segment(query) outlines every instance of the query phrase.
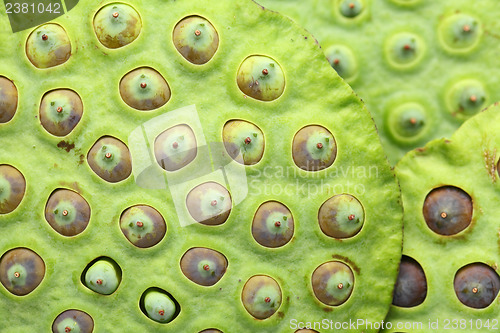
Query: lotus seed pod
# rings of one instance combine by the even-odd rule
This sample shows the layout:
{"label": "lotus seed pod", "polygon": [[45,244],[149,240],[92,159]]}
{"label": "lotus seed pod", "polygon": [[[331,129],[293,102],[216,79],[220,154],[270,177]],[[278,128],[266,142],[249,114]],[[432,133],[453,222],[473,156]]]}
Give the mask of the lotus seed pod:
{"label": "lotus seed pod", "polygon": [[252,224],[252,234],[254,238],[260,245],[271,248],[281,247],[286,244],[292,239],[294,232],[294,222],[292,214],[288,208],[280,202],[274,201],[269,201],[260,205],[254,216]]}
{"label": "lotus seed pod", "polygon": [[173,41],[176,48],[183,57],[191,63],[199,65],[207,63],[214,55],[217,50],[219,43],[219,37],[217,32],[211,23],[203,17],[197,16],[191,16],[183,19],[175,26],[173,33]]}
{"label": "lotus seed pod", "polygon": [[363,207],[359,201],[354,197],[348,194],[342,194],[334,196],[323,203],[319,210],[318,217],[320,228],[326,235],[335,238],[347,238],[352,237],[359,233],[364,224],[365,216]]}
{"label": "lotus seed pod", "polygon": [[120,220],[120,228],[127,239],[135,246],[141,248],[146,248],[151,247],[159,243],[165,235],[166,231],[166,224],[164,219],[160,213],[155,209],[146,205],[137,205],[129,208],[122,213]]}
{"label": "lotus seed pod", "polygon": [[197,154],[197,141],[194,133],[190,126],[182,124],[170,128],[161,133],[155,140],[154,147],[156,160],[162,168],[168,171],[176,171],[186,166],[194,160]]}
{"label": "lotus seed pod", "polygon": [[232,202],[231,197],[227,189],[218,183],[212,182],[207,182],[199,185],[192,189],[187,196],[186,205],[191,216],[197,222],[206,225],[219,225],[225,223],[228,218],[232,208]]}
{"label": "lotus seed pod", "polygon": [[342,78],[348,82],[352,82],[357,76],[359,71],[357,61],[355,55],[349,47],[342,45],[333,45],[325,50],[325,54],[330,64]]}
{"label": "lotus seed pod", "polygon": [[461,13],[456,13],[445,18],[441,23],[439,27],[439,39],[444,49],[450,52],[455,53],[465,52],[469,51],[478,45],[481,37],[482,32],[480,24],[477,19],[467,14]]}
{"label": "lotus seed pod", "polygon": [[89,264],[83,273],[85,286],[96,293],[104,295],[109,295],[115,292],[120,284],[122,276],[121,269],[115,261],[109,258],[101,258]]}
{"label": "lotus seed pod", "polygon": [[137,11],[129,5],[122,3],[111,3],[101,8],[95,16],[93,22],[94,30],[98,39],[105,47],[114,49],[122,47],[131,43],[138,37],[141,31],[142,25],[141,19]]}
{"label": "lotus seed pod", "polygon": [[425,300],[427,293],[427,282],[425,274],[420,264],[412,258],[404,255],[400,263],[400,268],[394,292],[393,305],[401,307],[413,307],[419,305]]}
{"label": "lotus seed pod", "polygon": [[463,80],[458,82],[453,86],[449,90],[447,94],[447,107],[451,114],[459,119],[466,119],[480,111],[487,101],[487,94],[481,82],[471,79]]}
{"label": "lotus seed pod", "polygon": [[282,292],[278,283],[271,277],[264,275],[254,275],[245,284],[242,291],[242,302],[245,308],[254,318],[262,320],[267,319],[273,315],[280,307],[282,300]]}
{"label": "lotus seed pod", "polygon": [[22,200],[25,194],[26,186],[26,181],[22,173],[14,167],[3,163],[0,167],[0,214],[7,214],[13,211],[18,207]]}
{"label": "lotus seed pod", "polygon": [[466,192],[459,188],[452,186],[444,186],[432,190],[426,197],[423,208],[423,212],[424,218],[429,228],[440,235],[453,235],[458,233],[467,228],[470,224],[472,220],[473,206],[471,197]]}
{"label": "lotus seed pod", "polygon": [[495,270],[483,263],[474,263],[463,267],[459,270],[455,276],[454,283],[455,292],[459,300],[465,305],[472,308],[479,309],[488,307],[497,297],[500,287],[500,278]]}
{"label": "lotus seed pod", "polygon": [[240,90],[246,95],[258,100],[265,101],[272,101],[280,97],[283,93],[285,86],[285,77],[280,65],[274,60],[267,56],[253,55],[246,58],[241,64],[237,74],[237,83]]}
{"label": "lotus seed pod", "polygon": [[169,100],[171,96],[171,93],[169,85],[160,73],[154,69],[147,67],[143,67],[132,70],[121,79],[119,87],[121,97],[126,104],[135,109],[143,111],[147,111],[156,109],[166,104]]}
{"label": "lotus seed pod", "polygon": [[421,104],[413,102],[407,102],[389,111],[387,118],[387,129],[393,139],[403,144],[413,144],[418,142],[428,134],[430,122],[429,117],[425,109]]}
{"label": "lotus seed pod", "polygon": [[223,138],[225,149],[232,158],[242,164],[248,165],[252,165],[257,163],[261,160],[264,153],[265,143],[265,139],[261,129],[254,124],[243,120],[231,120],[224,125],[223,132]]}
{"label": "lotus seed pod", "polygon": [[402,32],[404,33],[399,33],[392,36],[387,40],[385,48],[386,56],[389,64],[396,68],[405,69],[414,67],[423,57],[425,50],[425,46],[423,40],[417,35],[412,33]]}
{"label": "lotus seed pod", "polygon": [[15,248],[4,253],[0,259],[0,281],[5,288],[11,293],[17,296],[24,296],[36,289],[43,279],[45,275],[45,264],[43,260],[38,254],[31,250],[26,248]]}
{"label": "lotus seed pod", "polygon": [[208,329],[204,330],[199,332],[200,333],[223,333],[223,332],[217,329]]}
{"label": "lotus seed pod", "polygon": [[211,286],[217,283],[222,278],[226,271],[228,264],[226,257],[221,252],[206,248],[192,248],[185,253],[181,259],[180,266],[183,273],[188,279],[202,286]]}
{"label": "lotus seed pod", "polygon": [[316,125],[309,125],[299,130],[294,136],[292,146],[292,156],[295,163],[301,169],[308,171],[318,171],[327,168],[332,165],[335,160],[337,152],[337,144],[331,132],[322,126]]}
{"label": "lotus seed pod", "polygon": [[73,191],[65,189],[57,189],[50,195],[45,208],[45,218],[53,229],[62,235],[67,236],[73,236],[77,235],[85,230],[89,223],[91,212],[88,202],[79,194]]}
{"label": "lotus seed pod", "polygon": [[54,321],[52,325],[52,333],[92,333],[94,330],[94,322],[91,316],[85,312],[80,310],[73,309],[71,310],[67,310],[58,315]]}
{"label": "lotus seed pod", "polygon": [[57,24],[51,23],[40,26],[29,35],[26,44],[26,54],[28,58],[35,67],[42,69],[48,68],[60,65],[66,62],[71,55],[71,44],[68,36],[64,28]]}
{"label": "lotus seed pod", "polygon": [[340,0],[339,3],[339,8],[340,12],[344,17],[349,18],[353,18],[358,16],[364,9],[365,5],[363,0]]}
{"label": "lotus seed pod", "polygon": [[343,304],[348,300],[352,293],[354,285],[354,276],[350,267],[342,262],[336,261],[330,261],[319,266],[312,274],[312,286],[314,293],[318,300],[325,304],[332,306],[337,306]]}
{"label": "lotus seed pod", "polygon": [[82,118],[83,110],[83,104],[79,95],[74,91],[67,89],[59,89],[46,93],[43,97],[40,106],[39,116],[42,125],[50,134],[57,136],[66,136],[74,129]]}
{"label": "lotus seed pod", "polygon": [[108,182],[115,183],[124,180],[130,176],[132,169],[130,152],[127,146],[123,142],[116,138],[108,136],[104,136],[95,142],[88,154],[87,158],[90,168],[101,178]]}
{"label": "lotus seed pod", "polygon": [[13,118],[15,114],[17,109],[18,99],[18,92],[16,87],[13,82],[4,76],[0,76],[0,124],[9,122]]}
{"label": "lotus seed pod", "polygon": [[169,323],[178,315],[180,311],[179,307],[169,294],[162,290],[156,288],[152,288],[144,292],[141,298],[141,307],[147,316],[151,319],[157,322],[162,323]]}

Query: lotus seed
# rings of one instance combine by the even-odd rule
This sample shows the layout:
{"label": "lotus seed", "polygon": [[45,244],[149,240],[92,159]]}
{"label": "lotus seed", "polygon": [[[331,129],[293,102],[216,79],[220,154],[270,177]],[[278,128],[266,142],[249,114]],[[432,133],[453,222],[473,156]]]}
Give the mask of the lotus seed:
{"label": "lotus seed", "polygon": [[407,256],[403,256],[400,263],[400,268],[394,291],[393,301],[393,305],[401,307],[413,307],[423,303],[427,295],[427,282],[425,274],[420,264],[412,258]]}
{"label": "lotus seed", "polygon": [[127,208],[122,214],[120,220],[120,229],[128,240],[137,247],[142,248],[146,248],[151,247],[157,244],[164,238],[166,231],[166,224],[164,219],[160,213],[155,209],[149,206],[143,205],[138,205]]}
{"label": "lotus seed", "polygon": [[83,104],[79,95],[71,89],[58,89],[49,92],[44,95],[41,102],[39,111],[40,121],[43,127],[51,134],[57,136],[66,136],[77,126],[81,119],[83,114]]}
{"label": "lotus seed", "polygon": [[[246,58],[239,67],[237,75],[237,83],[240,90],[246,95],[255,99],[263,101],[272,101],[278,98],[283,94],[285,86],[285,76],[279,64],[274,60],[267,56],[253,55]],[[264,70],[266,70],[267,74],[264,74]]]}
{"label": "lotus seed", "polygon": [[265,146],[265,139],[261,129],[254,124],[250,122],[242,120],[231,120],[225,124],[223,130],[223,139],[225,148],[227,152],[233,159],[242,164],[249,165],[253,165],[259,162],[263,157]]}
{"label": "lotus seed", "polygon": [[132,7],[126,4],[120,3],[114,3],[103,6],[97,13],[94,18],[93,23],[94,30],[97,37],[101,44],[108,48],[115,49],[125,46],[133,42],[140,34],[142,27],[141,19],[137,11]]}
{"label": "lotus seed", "polygon": [[12,212],[18,207],[22,200],[25,194],[26,188],[26,181],[23,175],[19,170],[14,167],[10,165],[2,164],[4,165],[0,165],[0,214],[7,214]]}
{"label": "lotus seed", "polygon": [[97,175],[107,182],[114,183],[122,181],[129,177],[132,171],[131,158],[129,150],[127,146],[123,142],[116,138],[109,136],[104,136],[97,140],[88,153],[87,160],[90,167]]}
{"label": "lotus seed", "polygon": [[157,288],[150,288],[144,292],[142,296],[140,301],[140,305],[141,309],[146,316],[155,321],[164,324],[168,323],[175,319],[178,315],[180,311],[180,307],[173,297],[165,291],[161,289]]}
{"label": "lotus seed", "polygon": [[323,126],[315,125],[310,125],[300,129],[295,135],[292,144],[292,156],[295,163],[301,169],[308,171],[318,171],[327,168],[332,165],[335,160],[337,152],[337,147],[336,142],[331,132]]}
{"label": "lotus seed", "polygon": [[191,127],[185,124],[181,124],[170,128],[161,133],[155,140],[154,146],[155,158],[159,165],[164,169],[171,172],[184,168],[196,158],[198,145],[197,142],[196,137]]}
{"label": "lotus seed", "polygon": [[52,332],[55,333],[71,332],[80,333],[92,333],[94,330],[94,322],[91,316],[84,312],[80,310],[73,309],[71,310],[67,310],[58,315],[54,321],[52,325]]}
{"label": "lotus seed", "polygon": [[282,292],[280,287],[274,279],[268,276],[262,275],[255,275],[250,278],[243,287],[242,294],[242,301],[245,308],[250,314],[257,319],[263,320],[269,318],[277,311],[281,304],[282,300]]}
{"label": "lotus seed", "polygon": [[77,235],[85,230],[89,223],[91,212],[88,202],[79,194],[73,191],[65,189],[57,189],[50,195],[45,208],[45,218],[52,228],[60,234],[66,236],[73,236]]}
{"label": "lotus seed", "polygon": [[338,261],[330,261],[332,262],[327,262],[319,266],[312,274],[312,286],[314,293],[318,300],[327,305],[333,306],[337,306],[346,302],[352,294],[354,283],[354,276],[350,267],[343,263]]}
{"label": "lotus seed", "polygon": [[500,287],[500,278],[495,270],[483,263],[472,263],[459,269],[454,278],[454,286],[455,292],[459,300],[465,305],[472,308],[479,309],[488,307],[497,297]]}
{"label": "lotus seed", "polygon": [[121,97],[126,104],[135,109],[143,111],[147,111],[156,109],[162,106],[168,102],[171,96],[170,88],[168,84],[161,74],[153,68],[145,67],[140,67],[129,72],[121,79],[119,87]]}
{"label": "lotus seed", "polygon": [[[219,225],[225,223],[229,216],[232,206],[232,201],[229,193],[226,188],[219,184],[214,182],[207,182],[199,185],[194,188],[187,194],[186,205],[191,216],[197,222],[206,225]],[[218,202],[215,198],[221,198],[221,202]]]}
{"label": "lotus seed", "polygon": [[254,216],[252,224],[252,234],[254,238],[260,245],[271,248],[281,247],[286,244],[292,239],[294,232],[294,220],[290,211],[284,204],[276,201],[269,201],[260,205]]}
{"label": "lotus seed", "polygon": [[[26,54],[31,63],[36,67],[42,69],[48,68],[60,65],[66,62],[71,57],[71,45],[67,33],[59,24],[50,23],[41,26],[34,30],[29,36],[26,43]],[[41,40],[34,37],[40,33],[43,33]]]}
{"label": "lotus seed", "polygon": [[226,271],[228,264],[226,257],[220,252],[207,248],[198,247],[189,249],[183,256],[180,261],[180,266],[183,273],[188,279],[202,286],[211,286],[217,283],[222,278]]}
{"label": "lotus seed", "polygon": [[219,45],[219,36],[213,25],[205,18],[198,16],[189,16],[178,22],[173,31],[173,38],[174,44],[179,53],[189,62],[196,65],[201,65],[206,63],[214,57]]}
{"label": "lotus seed", "polygon": [[82,275],[85,286],[98,294],[109,295],[115,292],[121,282],[122,274],[121,269],[115,261],[109,258],[103,257],[90,263],[84,271]]}
{"label": "lotus seed", "polygon": [[31,250],[26,248],[15,248],[4,253],[0,259],[0,281],[2,284],[8,291],[17,296],[24,296],[36,289],[43,279],[45,275],[45,264],[41,257],[38,254]]}
{"label": "lotus seed", "polygon": [[0,76],[0,124],[9,122],[14,116],[16,112],[18,103],[18,92],[16,87],[13,82],[4,76]]}

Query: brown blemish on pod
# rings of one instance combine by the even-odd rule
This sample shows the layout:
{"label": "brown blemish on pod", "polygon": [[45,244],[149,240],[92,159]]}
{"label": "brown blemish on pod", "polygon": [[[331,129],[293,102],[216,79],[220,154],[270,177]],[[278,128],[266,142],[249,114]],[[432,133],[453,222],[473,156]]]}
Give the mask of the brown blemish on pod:
{"label": "brown blemish on pod", "polygon": [[[116,138],[109,136],[105,136],[97,140],[88,153],[87,158],[88,163],[92,170],[101,178],[108,182],[114,183],[119,182],[129,177],[132,171],[131,158],[128,147],[123,142]],[[107,157],[108,152],[112,156]]]}
{"label": "brown blemish on pod", "polygon": [[57,189],[50,195],[45,208],[45,218],[52,228],[60,234],[66,236],[74,236],[84,231],[89,223],[91,212],[88,202],[79,194],[73,191],[66,189]]}
{"label": "brown blemish on pod", "polygon": [[454,278],[454,288],[457,296],[461,303],[469,307],[477,309],[482,309],[488,307],[497,297],[500,287],[500,278],[495,270],[483,263],[476,262],[465,266],[459,269]]}
{"label": "brown blemish on pod", "polygon": [[0,214],[5,214],[9,213],[13,211],[18,207],[22,200],[24,196],[26,188],[26,181],[23,175],[19,170],[14,167],[10,165],[2,164],[4,165],[0,165]]}
{"label": "brown blemish on pod", "polygon": [[276,201],[269,201],[260,205],[254,216],[252,224],[252,234],[254,238],[260,245],[271,248],[281,247],[289,242],[293,236],[294,232],[294,219],[289,209],[281,203]]}
{"label": "brown blemish on pod", "polygon": [[331,132],[323,126],[315,125],[309,125],[299,130],[294,136],[292,146],[292,156],[295,163],[301,169],[308,171],[318,171],[327,168],[332,165],[335,160],[337,152],[337,147],[336,142]]}
{"label": "brown blemish on pod", "polygon": [[[62,333],[61,328],[64,329],[64,332],[73,332],[73,329],[71,327],[76,327],[79,329],[77,331],[81,333],[92,333],[94,330],[94,322],[92,317],[88,314],[80,310],[73,309],[67,310],[59,314],[55,319],[52,325],[52,333]],[[71,326],[65,326],[65,323],[71,323]]]}
{"label": "brown blemish on pod", "polygon": [[41,257],[38,254],[31,250],[26,248],[15,248],[4,253],[0,259],[0,281],[5,288],[14,295],[23,296],[32,292],[41,282],[45,274],[45,264]]}
{"label": "brown blemish on pod", "polygon": [[183,273],[188,279],[202,286],[211,286],[217,283],[222,278],[226,271],[228,264],[226,257],[220,252],[207,248],[198,247],[189,249],[183,256],[180,261],[180,266]]}
{"label": "brown blemish on pod", "polygon": [[0,76],[0,124],[9,122],[14,116],[16,112],[18,103],[18,92],[16,87],[13,82],[4,76]]}
{"label": "brown blemish on pod", "polygon": [[423,303],[427,294],[427,283],[425,274],[422,267],[417,261],[410,257],[403,255],[400,263],[398,275],[393,296],[393,305],[401,307],[413,307]]}
{"label": "brown blemish on pod", "polygon": [[191,190],[187,196],[186,205],[189,212],[193,219],[199,223],[206,225],[219,225],[225,223],[229,216],[232,206],[231,196],[226,188],[219,184],[214,182],[207,182],[197,186]]}

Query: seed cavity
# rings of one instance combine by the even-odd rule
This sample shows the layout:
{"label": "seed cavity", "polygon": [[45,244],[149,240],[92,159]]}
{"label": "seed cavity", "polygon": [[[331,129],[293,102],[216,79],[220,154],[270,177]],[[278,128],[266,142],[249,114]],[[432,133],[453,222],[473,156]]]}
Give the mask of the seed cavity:
{"label": "seed cavity", "polygon": [[188,279],[202,286],[211,286],[217,283],[223,276],[227,270],[228,262],[225,256],[221,253],[212,249],[200,247],[192,248],[185,252],[180,261],[180,266],[183,273]]}
{"label": "seed cavity", "polygon": [[38,254],[31,250],[26,248],[15,248],[4,253],[0,259],[0,281],[5,288],[11,293],[17,296],[23,296],[28,294],[35,290],[42,281],[45,275],[45,264],[41,257]]}
{"label": "seed cavity", "polygon": [[52,325],[52,332],[55,333],[69,332],[90,333],[94,332],[94,323],[93,319],[90,315],[83,311],[74,309],[70,309],[63,312],[58,315],[55,319]]}
{"label": "seed cavity", "polygon": [[427,282],[425,273],[420,264],[413,258],[403,255],[400,263],[399,270],[394,292],[392,305],[402,307],[414,307],[424,302],[427,294]]}
{"label": "seed cavity", "polygon": [[185,124],[181,124],[172,127],[164,131],[155,139],[154,148],[155,157],[158,164],[165,170],[171,172],[176,171],[185,167],[189,164],[196,158],[198,145],[197,142],[196,137],[191,127]]}
{"label": "seed cavity", "polygon": [[0,215],[10,213],[14,211],[19,205],[24,197],[26,189],[26,181],[23,175],[19,170],[14,167],[10,165],[4,164],[0,164]]}
{"label": "seed cavity", "polygon": [[121,282],[122,276],[122,271],[119,265],[112,259],[108,257],[99,257],[87,265],[81,276],[82,282],[89,289],[99,294],[106,295],[110,295],[116,291]]}
{"label": "seed cavity", "polygon": [[81,98],[75,91],[68,89],[57,89],[48,92],[43,96],[40,104],[39,113],[40,121],[43,127],[52,135],[61,137],[67,135],[72,132],[81,120],[83,113],[83,104]]}
{"label": "seed cavity", "polygon": [[142,111],[149,111],[159,108],[168,102],[171,96],[170,88],[167,82],[161,74],[153,68],[147,67],[140,67],[129,72],[121,79],[119,87],[120,94],[124,102],[132,108]]}
{"label": "seed cavity", "polygon": [[133,42],[140,34],[142,27],[142,22],[139,13],[132,7],[123,3],[112,3],[104,6],[95,15],[93,22],[94,31],[101,44],[108,48],[115,49],[125,46]]}
{"label": "seed cavity", "polygon": [[150,319],[159,323],[166,324],[174,320],[179,314],[181,310],[180,304],[177,301],[171,294],[160,288],[153,287],[146,290],[142,295],[139,302],[140,309]]}
{"label": "seed cavity", "polygon": [[136,205],[126,209],[122,214],[120,218],[120,228],[124,235],[129,241],[133,245],[140,248],[148,248],[156,245],[163,239],[166,233],[166,224],[164,218],[157,210],[150,206],[144,205]]}
{"label": "seed cavity", "polygon": [[[272,101],[278,98],[283,94],[285,87],[285,77],[280,65],[270,57],[261,55],[251,55],[242,62],[238,70],[237,77],[237,83],[239,88],[245,95],[261,101]],[[265,69],[268,74],[263,74]]]}
{"label": "seed cavity", "polygon": [[232,205],[231,197],[227,189],[223,186],[214,182],[205,182],[195,187],[187,194],[186,205],[190,214],[195,221],[202,224],[211,226],[218,225],[225,223],[229,216],[231,211]]}
{"label": "seed cavity", "polygon": [[[65,30],[60,25],[52,23],[48,23],[36,28],[29,36],[26,43],[26,54],[31,63],[37,68],[44,69],[60,65],[66,62],[71,57],[71,43]],[[41,34],[42,38],[36,38]]]}
{"label": "seed cavity", "polygon": [[459,269],[454,278],[454,287],[457,297],[461,303],[470,308],[481,309],[488,307],[497,297],[500,287],[500,278],[495,270],[483,263],[478,262],[467,265]]}
{"label": "seed cavity", "polygon": [[242,292],[242,302],[246,310],[256,319],[264,320],[272,316],[280,307],[282,300],[282,292],[278,283],[271,277],[264,275],[254,275],[244,285]]}
{"label": "seed cavity", "polygon": [[181,55],[189,62],[196,65],[202,65],[210,61],[217,51],[219,44],[219,37],[217,32],[213,25],[205,18],[198,16],[188,16],[179,21],[175,27],[173,33],[173,41],[176,48]]}
{"label": "seed cavity", "polygon": [[[295,163],[301,169],[308,171],[317,171],[325,169],[332,165],[335,160],[337,153],[337,147],[336,142],[331,132],[323,126],[317,125],[309,125],[299,130],[294,136],[292,144],[292,156]],[[321,144],[320,148],[317,144]]]}
{"label": "seed cavity", "polygon": [[18,103],[18,92],[16,87],[13,82],[4,76],[0,76],[0,124],[6,123],[10,121],[14,116],[16,112]]}
{"label": "seed cavity", "polygon": [[291,211],[283,204],[276,201],[267,201],[260,205],[254,216],[252,224],[252,234],[255,240],[262,246],[270,248],[275,248],[283,246],[291,240],[294,234],[294,221]]}
{"label": "seed cavity", "polygon": [[113,183],[122,181],[129,177],[132,171],[131,158],[128,147],[120,140],[114,137],[108,136],[104,136],[97,140],[88,153],[87,160],[90,167],[99,177],[108,182]]}
{"label": "seed cavity", "polygon": [[339,261],[331,261],[323,264],[316,268],[312,275],[312,287],[315,295],[318,300],[327,305],[333,306],[337,306],[346,302],[349,298],[351,296],[354,284],[354,276],[351,268],[347,265]]}

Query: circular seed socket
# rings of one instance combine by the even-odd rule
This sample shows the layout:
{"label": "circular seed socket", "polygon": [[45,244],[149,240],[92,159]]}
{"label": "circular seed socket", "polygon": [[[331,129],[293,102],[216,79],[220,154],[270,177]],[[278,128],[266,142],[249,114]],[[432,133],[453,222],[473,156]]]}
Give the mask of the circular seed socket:
{"label": "circular seed socket", "polygon": [[477,113],[485,106],[487,99],[487,94],[483,84],[479,81],[472,79],[466,79],[458,82],[449,89],[446,95],[446,101],[447,107],[453,116],[460,120],[466,120]]}
{"label": "circular seed socket", "polygon": [[41,257],[32,250],[25,248],[16,248],[8,251],[0,258],[0,281],[5,288],[14,295],[23,296],[28,294],[38,287],[45,275],[45,264]]}
{"label": "circular seed socket", "polygon": [[330,64],[341,77],[348,82],[352,82],[357,76],[359,71],[358,66],[357,60],[352,51],[349,47],[342,45],[333,45],[325,50],[325,54]]}
{"label": "circular seed socket", "polygon": [[122,273],[121,269],[115,261],[110,258],[102,257],[91,262],[85,269],[82,275],[82,279],[85,286],[91,290],[102,295],[109,295],[115,292],[121,281],[122,277]]}
{"label": "circular seed socket", "polygon": [[57,89],[45,94],[42,99],[39,113],[42,126],[51,134],[57,136],[64,136],[69,134],[77,125],[81,119],[83,112],[83,104],[79,95],[74,91],[67,89]]}
{"label": "circular seed socket", "polygon": [[158,288],[150,288],[142,294],[140,301],[140,307],[143,313],[149,318],[157,322],[162,323],[168,323],[175,319],[180,312],[180,306],[176,300],[170,294],[163,290]]}
{"label": "circular seed socket", "polygon": [[100,177],[106,181],[113,183],[122,181],[130,176],[132,169],[130,152],[127,146],[123,142],[116,138],[108,136],[105,136],[96,141],[96,142],[90,150],[87,157],[88,163],[92,170]]}
{"label": "circular seed socket", "polygon": [[364,0],[339,0],[338,4],[341,15],[347,18],[354,18],[358,16],[362,13],[365,8],[365,4]]}
{"label": "circular seed socket", "polygon": [[316,125],[309,125],[301,129],[295,134],[292,145],[292,156],[295,163],[301,169],[308,171],[318,171],[326,168],[332,165],[336,157],[337,151],[337,147],[336,142],[331,132],[322,126]]}
{"label": "circular seed socket", "polygon": [[354,284],[354,276],[350,267],[343,263],[338,261],[330,261],[319,266],[312,274],[312,286],[314,293],[318,300],[327,305],[336,306],[345,303],[351,295]]}
{"label": "circular seed socket", "polygon": [[399,270],[394,292],[392,305],[402,307],[413,307],[423,303],[427,294],[427,283],[425,274],[421,266],[417,261],[410,257],[403,255],[400,263]]}
{"label": "circular seed socket", "polygon": [[184,167],[193,161],[197,155],[197,141],[194,133],[190,126],[182,124],[170,128],[161,133],[155,140],[154,147],[155,158],[160,166],[167,171],[175,171]]}
{"label": "circular seed socket", "polygon": [[24,177],[21,172],[14,167],[9,165],[4,164],[0,166],[0,214],[5,214],[9,213],[13,211],[18,207],[24,196],[26,188],[26,182]]}
{"label": "circular seed socket", "polygon": [[364,224],[365,216],[362,204],[354,197],[348,194],[340,194],[332,197],[323,203],[319,210],[318,217],[320,228],[327,236],[339,239],[352,237],[359,233]]}
{"label": "circular seed socket", "polygon": [[191,63],[199,65],[207,63],[214,55],[217,50],[219,43],[219,37],[217,32],[211,23],[207,20],[199,16],[189,16],[178,22],[173,31],[173,41],[176,48],[183,57]]}
{"label": "circular seed socket", "polygon": [[454,286],[455,292],[459,300],[465,305],[472,308],[480,309],[488,307],[497,297],[500,287],[500,279],[496,271],[486,264],[480,263],[472,263],[459,269],[454,278]]}
{"label": "circular seed socket", "polygon": [[211,286],[217,283],[222,278],[226,271],[228,264],[226,257],[221,253],[211,249],[198,247],[189,249],[183,256],[180,262],[180,266],[183,273],[188,279],[202,286]]}
{"label": "circular seed socket", "polygon": [[212,328],[210,329],[206,329],[202,331],[198,332],[201,333],[223,333],[223,332],[217,329]]}
{"label": "circular seed socket", "polygon": [[16,87],[13,82],[4,76],[0,76],[0,124],[9,122],[14,116],[16,112],[18,103],[18,92]]}
{"label": "circular seed socket", "polygon": [[246,58],[239,67],[237,75],[237,83],[241,91],[246,95],[258,100],[265,101],[271,101],[276,99],[282,95],[285,87],[285,76],[279,64],[268,56],[253,55]]}
{"label": "circular seed socket", "polygon": [[388,131],[395,141],[401,144],[413,144],[423,139],[428,133],[430,120],[425,108],[421,104],[413,102],[408,102],[389,110],[387,117],[386,126]]}
{"label": "circular seed socket", "polygon": [[466,53],[471,51],[479,44],[482,33],[480,22],[474,17],[463,13],[456,13],[447,17],[439,23],[438,32],[439,40],[443,48],[450,53]]}
{"label": "circular seed socket", "polygon": [[69,58],[71,54],[71,43],[65,30],[58,24],[49,23],[41,26],[34,30],[28,37],[26,45],[26,53],[29,60],[35,67],[43,69],[53,67],[65,63]]}
{"label": "circular seed socket", "polygon": [[151,247],[159,243],[163,238],[166,232],[166,224],[164,219],[160,213],[155,209],[149,206],[143,205],[136,205],[125,210],[122,214],[120,220],[120,228],[127,239],[135,246],[141,248],[146,248]]}
{"label": "circular seed socket", "polygon": [[85,312],[78,310],[73,309],[71,310],[67,310],[58,315],[54,321],[52,325],[52,333],[66,333],[71,332],[88,333],[92,333],[94,329],[94,322],[91,316]]}
{"label": "circular seed socket", "polygon": [[245,308],[250,314],[257,319],[266,319],[272,316],[277,311],[281,304],[282,300],[282,292],[278,283],[271,277],[263,275],[255,275],[250,278],[243,287],[242,294],[242,301]]}
{"label": "circular seed socket", "polygon": [[122,47],[134,41],[139,35],[141,31],[142,25],[141,19],[137,11],[132,7],[126,4],[120,3],[113,3],[105,6],[100,9],[95,16],[93,22],[94,30],[98,39],[105,47],[114,49]]}
{"label": "circular seed socket", "polygon": [[407,69],[414,68],[423,58],[425,51],[425,43],[421,37],[413,33],[405,32],[397,33],[388,38],[385,44],[385,53],[388,63],[393,67],[397,69]]}
{"label": "circular seed socket", "polygon": [[258,163],[262,158],[265,146],[265,139],[263,134],[259,127],[250,122],[242,120],[230,120],[224,125],[223,132],[223,140],[226,151],[233,159],[242,164],[251,165]]}
{"label": "circular seed socket", "polygon": [[199,223],[206,225],[219,225],[225,223],[229,216],[232,206],[231,196],[226,188],[219,184],[214,182],[207,182],[199,185],[192,189],[187,196],[186,203],[189,212],[193,219]]}
{"label": "circular seed socket", "polygon": [[152,68],[146,67],[142,67],[133,70],[128,73],[121,79],[119,88],[121,97],[127,105],[138,110],[146,111],[156,109],[167,103],[171,96],[171,92],[168,84],[161,74]]}
{"label": "circular seed socket", "polygon": [[90,206],[84,198],[79,194],[73,191],[65,189],[56,189],[50,196],[45,208],[45,217],[47,221],[55,231],[65,236],[74,236],[84,231],[89,223],[91,212]]}
{"label": "circular seed socket", "polygon": [[294,219],[289,209],[284,205],[276,201],[269,201],[262,204],[257,210],[254,216],[252,224],[252,234],[255,239],[260,245],[271,248],[281,247],[290,241],[294,233]]}
{"label": "circular seed socket", "polygon": [[471,224],[473,209],[472,200],[470,196],[463,190],[453,186],[444,186],[432,190],[427,196],[424,202],[423,211],[424,218],[429,228],[436,233],[442,235],[454,235],[467,228]]}

